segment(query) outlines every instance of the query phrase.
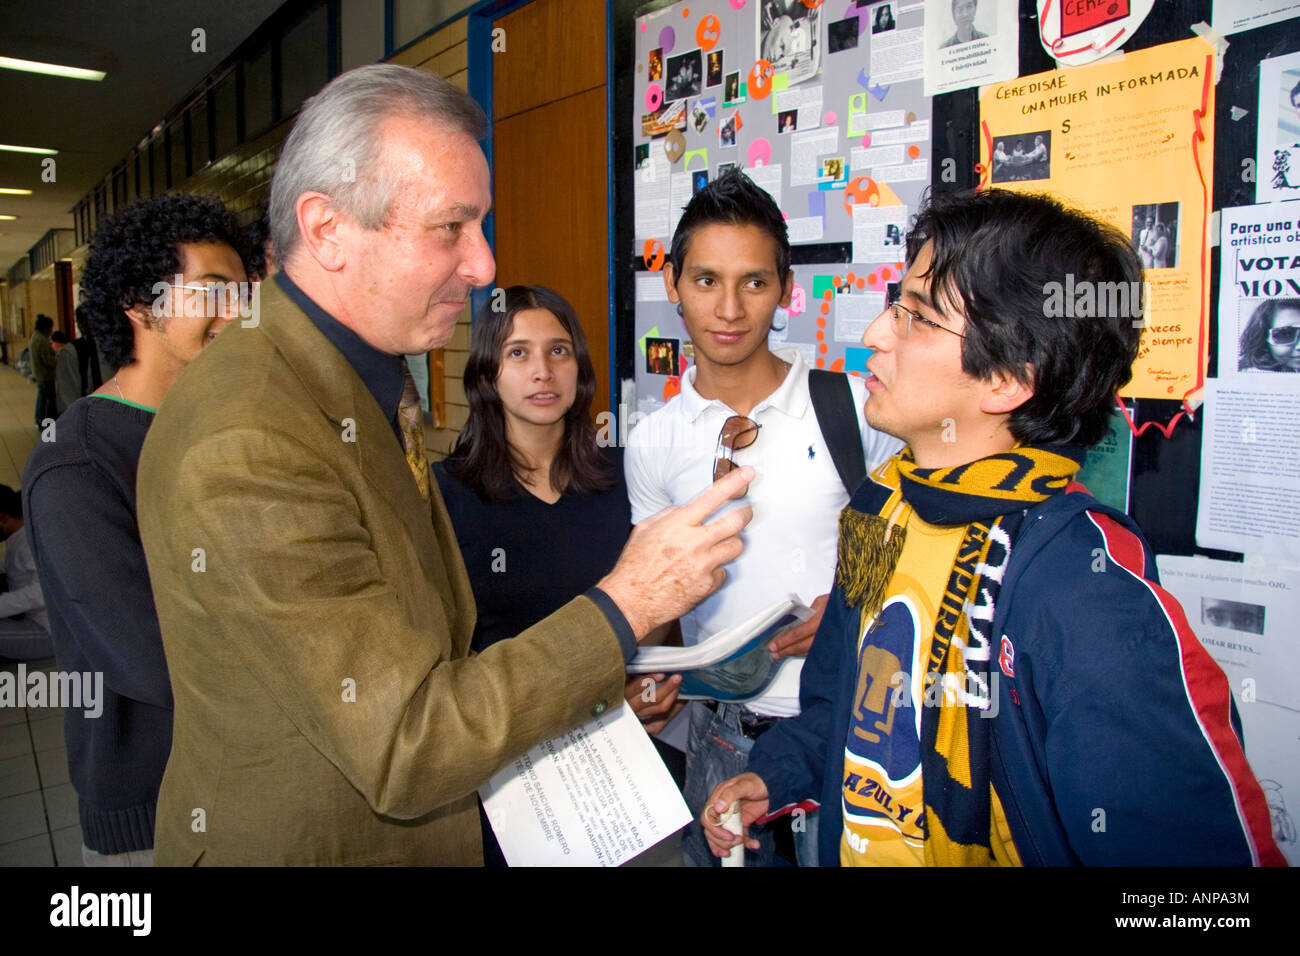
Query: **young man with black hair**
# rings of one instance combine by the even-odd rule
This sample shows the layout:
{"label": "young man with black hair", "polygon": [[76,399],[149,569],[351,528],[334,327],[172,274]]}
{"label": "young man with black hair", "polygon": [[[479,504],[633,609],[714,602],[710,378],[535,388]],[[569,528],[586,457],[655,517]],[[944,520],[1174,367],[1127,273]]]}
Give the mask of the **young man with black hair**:
{"label": "young man with black hair", "polygon": [[[680,620],[687,646],[748,618],[785,595],[796,592],[818,615],[773,643],[772,656],[790,659],[772,689],[745,705],[698,701],[691,709],[685,788],[687,801],[697,815],[715,784],[743,769],[754,740],[797,710],[788,705],[833,577],[836,516],[848,500],[849,487],[899,448],[899,442],[870,428],[862,418],[863,382],[837,373],[811,372],[797,350],[769,351],[768,336],[776,309],[790,304],[793,280],[784,218],[770,196],[738,171],[727,172],[695,195],[681,217],[663,274],[668,296],[677,305],[694,348],[694,365],[682,377],[680,394],[637,426],[629,437],[626,470],[634,524],[691,499],[713,481],[721,434],[739,434],[729,459],[759,471],[747,495],[755,515],[746,530],[746,552],[729,568],[723,586]],[[674,712],[679,678],[671,677],[647,704],[639,680],[629,683],[629,702],[654,726]],[[688,865],[715,865],[697,824],[688,829],[682,851]],[[811,862],[812,828],[803,817],[793,828],[800,858]],[[832,448],[852,450],[855,471],[845,478]],[[771,862],[772,842],[768,834],[759,863]]]}
{"label": "young man with black hair", "polygon": [[177,377],[226,324],[240,316],[248,281],[246,235],[234,215],[215,199],[172,193],[128,206],[105,221],[92,238],[91,251],[80,286],[83,301],[77,312],[115,374],[58,420],[53,441],[38,443],[28,460],[23,483],[33,551],[50,604],[51,631],[60,668],[104,673],[104,713],[93,720],[78,710],[67,710],[65,724],[71,779],[77,789],[86,865],[151,865],[157,796],[172,739],[172,693],[137,520],[136,481],[140,451],[158,408]]}
{"label": "young man with black hair", "polygon": [[0,485],[0,538],[6,542],[4,559],[5,587],[0,593],[0,659],[23,660],[43,660],[53,655],[44,598],[29,540],[24,528],[23,508],[19,492],[6,485]]}
{"label": "young man with black hair", "polygon": [[971,195],[935,195],[921,211],[908,238],[901,297],[868,327],[868,422],[907,441],[907,447],[862,483],[841,518],[836,583],[801,681],[802,713],[759,741],[747,771],[716,788],[702,817],[712,850],[721,856],[740,840],[718,825],[720,815],[738,801],[745,825],[814,798],[821,805],[820,858],[823,865],[1239,865],[1284,862],[1271,836],[1269,810],[1244,755],[1228,681],[1195,637],[1176,601],[1157,585],[1152,551],[1133,522],[1071,483],[1088,447],[1102,439],[1138,349],[1142,316],[1058,317],[1043,302],[1051,282],[1141,282],[1142,270],[1130,242],[1117,231],[1044,197],[991,190]]}

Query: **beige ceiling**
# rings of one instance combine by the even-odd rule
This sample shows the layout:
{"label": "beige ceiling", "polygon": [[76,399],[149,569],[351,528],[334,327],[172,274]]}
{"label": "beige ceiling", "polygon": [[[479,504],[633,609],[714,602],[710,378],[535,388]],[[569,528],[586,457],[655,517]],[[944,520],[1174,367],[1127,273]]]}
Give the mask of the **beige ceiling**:
{"label": "beige ceiling", "polygon": [[[31,197],[0,196],[0,214],[17,215],[16,221],[0,221],[0,276],[51,228],[72,228],[71,208],[142,140],[170,108],[177,104],[281,5],[284,0],[228,0],[222,4],[189,0],[0,0],[0,55],[105,70],[107,79],[97,83],[0,70],[0,143],[57,148],[54,183],[42,182],[41,156],[0,152],[0,186],[32,189]],[[194,53],[192,36],[196,27],[205,30],[206,53]]]}

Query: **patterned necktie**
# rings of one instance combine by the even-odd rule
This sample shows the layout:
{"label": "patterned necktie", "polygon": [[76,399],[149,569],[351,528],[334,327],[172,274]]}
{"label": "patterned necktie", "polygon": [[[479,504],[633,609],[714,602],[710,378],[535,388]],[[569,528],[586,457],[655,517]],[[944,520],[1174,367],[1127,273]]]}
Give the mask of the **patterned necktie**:
{"label": "patterned necktie", "polygon": [[425,450],[422,419],[422,411],[416,386],[410,370],[403,361],[404,380],[403,389],[398,409],[398,422],[401,429],[407,462],[422,497],[428,505],[431,500],[429,465]]}

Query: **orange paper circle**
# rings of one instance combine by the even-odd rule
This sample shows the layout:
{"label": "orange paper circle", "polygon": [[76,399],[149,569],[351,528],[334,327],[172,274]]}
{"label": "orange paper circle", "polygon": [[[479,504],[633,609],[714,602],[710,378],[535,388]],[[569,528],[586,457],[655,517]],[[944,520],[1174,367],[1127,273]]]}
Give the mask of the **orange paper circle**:
{"label": "orange paper circle", "polygon": [[915,159],[920,156],[920,147],[916,144],[908,146],[908,154],[910,158]]}
{"label": "orange paper circle", "polygon": [[765,99],[771,92],[774,69],[771,63],[764,59],[759,59],[752,66],[747,77],[747,86],[749,99]]}
{"label": "orange paper circle", "polygon": [[645,242],[643,249],[643,260],[647,268],[651,271],[657,272],[662,270],[665,260],[665,253],[663,243],[657,239],[650,239]]}
{"label": "orange paper circle", "polygon": [[880,197],[878,184],[868,176],[859,176],[850,181],[845,189],[844,207],[848,215],[852,217],[854,204],[878,205]]}
{"label": "orange paper circle", "polygon": [[697,28],[696,37],[699,47],[705,52],[711,51],[717,43],[720,36],[721,25],[716,15],[711,14],[702,18]]}

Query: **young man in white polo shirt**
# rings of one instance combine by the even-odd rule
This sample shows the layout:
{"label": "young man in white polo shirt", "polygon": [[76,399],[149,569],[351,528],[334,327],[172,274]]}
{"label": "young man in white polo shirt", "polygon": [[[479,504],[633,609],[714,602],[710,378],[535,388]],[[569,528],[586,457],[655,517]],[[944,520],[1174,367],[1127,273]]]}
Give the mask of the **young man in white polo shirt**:
{"label": "young man in white polo shirt", "polygon": [[[791,592],[816,611],[814,618],[774,642],[773,656],[789,658],[771,689],[746,705],[697,701],[691,708],[685,796],[697,819],[714,785],[744,770],[752,743],[778,719],[797,714],[798,674],[813,639],[834,575],[838,515],[849,495],[832,455],[810,395],[809,370],[798,350],[769,351],[767,339],[775,309],[790,303],[793,280],[786,226],[773,199],[738,171],[728,172],[695,195],[681,217],[664,272],[668,297],[677,304],[694,347],[695,365],[683,376],[681,394],[641,422],[629,437],[625,467],[634,523],[691,499],[714,480],[715,456],[724,427],[736,438],[732,461],[758,469],[746,499],[755,514],[745,533],[746,553],[727,567],[724,585],[681,620],[683,642],[689,646],[745,619]],[[823,407],[823,417],[840,408],[840,425],[859,436],[867,470],[899,451],[902,443],[867,426],[863,417],[865,390],[860,380],[838,376],[828,386],[845,391],[841,404]],[[690,825],[682,850],[687,865],[717,865],[697,823]],[[793,829],[801,862],[811,863],[816,834],[805,822]],[[771,835],[749,862],[760,865],[772,862]],[[677,685],[671,678],[655,715],[660,718]]]}

